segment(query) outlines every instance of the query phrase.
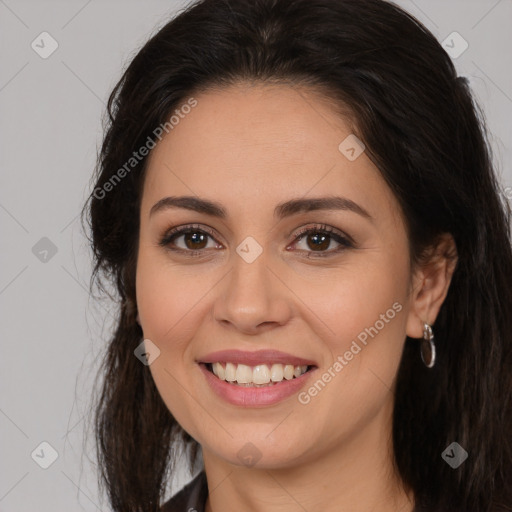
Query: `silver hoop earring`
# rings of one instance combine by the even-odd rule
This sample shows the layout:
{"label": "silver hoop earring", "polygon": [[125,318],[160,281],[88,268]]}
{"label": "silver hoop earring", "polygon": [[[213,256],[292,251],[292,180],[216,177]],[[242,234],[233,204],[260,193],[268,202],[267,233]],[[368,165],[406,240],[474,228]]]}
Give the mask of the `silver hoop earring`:
{"label": "silver hoop earring", "polygon": [[426,323],[424,323],[423,337],[420,350],[422,360],[427,368],[431,368],[434,366],[436,358],[436,349],[434,341],[434,337],[432,329],[430,325]]}

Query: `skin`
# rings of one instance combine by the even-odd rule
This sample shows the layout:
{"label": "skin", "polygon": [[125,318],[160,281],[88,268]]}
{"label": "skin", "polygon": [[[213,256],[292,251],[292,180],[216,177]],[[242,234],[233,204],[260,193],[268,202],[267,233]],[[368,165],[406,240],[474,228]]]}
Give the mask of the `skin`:
{"label": "skin", "polygon": [[[211,90],[194,95],[198,103],[151,151],[140,210],[140,234],[136,282],[139,319],[144,334],[162,351],[149,368],[164,402],[181,426],[201,444],[210,493],[206,511],[244,511],[413,511],[413,497],[393,471],[391,437],[394,382],[406,336],[421,339],[424,321],[433,324],[448,289],[454,265],[445,255],[454,249],[452,237],[444,236],[429,262],[411,272],[407,236],[399,205],[377,169],[364,152],[354,162],[346,158],[337,147],[352,131],[349,123],[333,112],[332,104],[313,91],[285,85],[239,84],[218,90]],[[195,361],[211,351],[235,348],[243,350],[276,349],[318,362],[318,377],[333,365],[336,357],[345,353],[360,333],[377,322],[397,302],[403,307],[333,379],[307,404],[298,403],[297,394],[273,406],[255,408],[230,405],[213,393]],[[295,198],[334,196],[348,197],[371,214],[372,220],[348,210],[305,211],[278,221],[272,216],[276,204]],[[150,214],[151,207],[165,196],[194,195],[220,203],[228,212],[226,220],[177,207]],[[183,235],[174,239],[174,246],[185,250],[202,246],[204,255],[193,258],[158,245],[170,228],[189,224],[211,227],[216,235],[195,246]],[[329,245],[319,250],[308,236],[297,242],[296,233],[303,227],[318,228],[322,223],[352,237],[356,246],[344,248],[332,238]],[[255,239],[264,252],[249,264],[235,250],[248,235]],[[245,467],[236,454],[249,441],[257,448],[260,458],[254,467]],[[321,251],[331,256],[313,258]]]}

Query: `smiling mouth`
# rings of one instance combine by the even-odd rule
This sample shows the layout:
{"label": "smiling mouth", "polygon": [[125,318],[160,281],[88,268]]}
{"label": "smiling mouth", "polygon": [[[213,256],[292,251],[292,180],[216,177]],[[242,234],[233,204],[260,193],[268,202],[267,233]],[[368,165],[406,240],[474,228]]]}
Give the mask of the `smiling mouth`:
{"label": "smiling mouth", "polygon": [[264,364],[252,366],[227,362],[216,362],[214,363],[205,363],[206,369],[212,373],[220,380],[236,386],[251,387],[267,387],[277,385],[282,382],[296,379],[317,367],[310,365],[295,366],[290,364],[274,364],[270,365]]}

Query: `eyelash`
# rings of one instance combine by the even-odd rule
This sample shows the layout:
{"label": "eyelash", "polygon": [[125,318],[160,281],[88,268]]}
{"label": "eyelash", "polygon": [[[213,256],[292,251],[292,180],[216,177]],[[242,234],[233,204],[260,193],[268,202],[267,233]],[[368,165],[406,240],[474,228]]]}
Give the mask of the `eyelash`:
{"label": "eyelash", "polygon": [[[344,236],[329,226],[323,224],[319,224],[301,229],[296,235],[292,244],[300,242],[304,236],[312,233],[317,234],[327,235],[336,242],[340,244],[338,248],[333,250],[316,252],[314,251],[305,251],[309,254],[306,258],[318,258],[329,257],[342,251],[348,248],[354,248],[355,244],[348,236]],[[171,251],[181,253],[191,257],[199,257],[203,256],[206,249],[198,250],[187,250],[178,248],[174,248],[170,246],[174,239],[186,234],[193,233],[199,233],[208,235],[215,239],[215,233],[209,228],[205,226],[201,227],[198,225],[188,225],[182,227],[174,228],[168,231],[159,242],[159,245]]]}

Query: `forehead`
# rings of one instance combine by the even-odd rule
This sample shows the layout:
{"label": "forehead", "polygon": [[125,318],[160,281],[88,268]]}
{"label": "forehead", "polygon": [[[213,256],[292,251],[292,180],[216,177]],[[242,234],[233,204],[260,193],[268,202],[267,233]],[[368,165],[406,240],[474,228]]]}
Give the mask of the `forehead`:
{"label": "forehead", "polygon": [[284,85],[244,84],[206,91],[194,97],[197,103],[172,129],[155,153],[162,151],[164,146],[170,151],[180,150],[176,157],[187,153],[187,161],[203,160],[214,154],[217,159],[210,163],[216,167],[233,162],[238,158],[246,160],[247,164],[256,163],[249,157],[256,157],[257,162],[274,161],[278,155],[289,162],[302,162],[323,155],[327,148],[331,156],[339,156],[336,152],[340,137],[351,132],[344,119],[334,115],[333,103],[310,90]]}
{"label": "forehead", "polygon": [[353,200],[363,200],[365,195],[386,202],[390,207],[391,193],[374,165],[364,152],[352,161],[342,151],[346,140],[352,141],[352,129],[349,121],[339,115],[333,102],[312,90],[284,85],[241,84],[220,89],[205,91],[193,96],[196,105],[187,111],[151,152],[148,163],[143,201],[147,195],[154,201],[166,193],[170,195],[183,194],[210,197],[227,204],[236,202],[241,209],[245,205],[254,208],[254,197],[258,197],[260,205],[266,202],[280,203],[284,198],[334,194],[350,195]]}

